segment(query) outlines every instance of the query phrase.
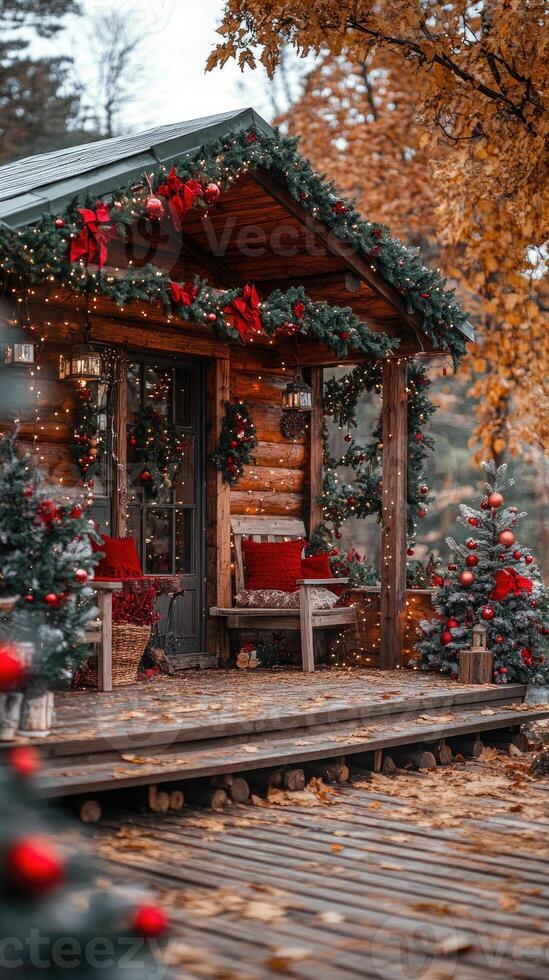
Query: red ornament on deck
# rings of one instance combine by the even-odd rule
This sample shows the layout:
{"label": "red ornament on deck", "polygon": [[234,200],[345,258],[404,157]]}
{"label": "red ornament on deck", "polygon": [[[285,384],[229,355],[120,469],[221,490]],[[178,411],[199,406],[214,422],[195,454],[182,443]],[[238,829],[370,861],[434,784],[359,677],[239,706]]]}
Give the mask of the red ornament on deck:
{"label": "red ornament on deck", "polygon": [[165,212],[164,206],[162,200],[158,197],[154,195],[150,195],[145,202],[144,209],[146,217],[152,220],[159,221],[163,216]]}
{"label": "red ornament on deck", "polygon": [[439,575],[435,575],[434,578],[434,585],[437,587],[442,587],[444,584],[444,579],[443,577]]}
{"label": "red ornament on deck", "polygon": [[504,502],[504,499],[502,494],[498,492],[492,492],[488,497],[488,503],[491,509],[496,509],[501,507]]}
{"label": "red ornament on deck", "polygon": [[350,442],[352,441],[352,436],[348,433],[347,433],[344,438],[345,441],[349,443]]}
{"label": "red ornament on deck", "polygon": [[419,432],[415,434],[415,441],[419,443],[423,442],[424,440],[424,438],[423,433]]}
{"label": "red ornament on deck", "polygon": [[5,857],[5,862],[9,877],[18,887],[32,891],[46,891],[60,884],[64,876],[64,864],[62,856],[52,839],[44,835],[33,835],[17,840],[8,847]]}
{"label": "red ornament on deck", "polygon": [[139,475],[139,480],[144,484],[151,482],[152,478],[151,473],[147,470],[143,470]]}
{"label": "red ornament on deck", "polygon": [[418,518],[422,519],[426,517],[427,513],[428,512],[424,509],[422,509],[418,511]]}
{"label": "red ornament on deck", "polygon": [[220,188],[218,184],[214,182],[209,182],[204,189],[204,198],[207,204],[213,204],[217,202],[221,194]]}
{"label": "red ornament on deck", "polygon": [[518,508],[514,506],[512,506],[508,508],[510,513],[514,515],[518,513]]}
{"label": "red ornament on deck", "polygon": [[138,935],[150,938],[156,937],[163,933],[166,929],[168,924],[166,915],[161,907],[149,905],[144,905],[136,909],[133,919],[133,929]]}
{"label": "red ornament on deck", "polygon": [[495,638],[495,642],[496,644],[500,644],[503,643],[504,639],[504,637],[503,636],[498,634]]}
{"label": "red ornament on deck", "polygon": [[488,510],[490,509],[490,505],[487,498],[486,498],[481,501],[481,505],[480,505],[482,510]]}
{"label": "red ornament on deck", "polygon": [[484,606],[481,610],[481,617],[486,621],[491,621],[495,616],[495,610],[490,606]]}
{"label": "red ornament on deck", "polygon": [[478,565],[479,560],[477,556],[475,555],[468,555],[466,559],[466,565],[469,567],[474,567]]}
{"label": "red ornament on deck", "polygon": [[473,573],[467,570],[465,570],[460,573],[459,577],[459,581],[461,585],[468,587],[475,581],[475,577]]}
{"label": "red ornament on deck", "polygon": [[429,488],[427,485],[423,485],[419,487],[419,493],[422,495],[427,495],[429,492]]}
{"label": "red ornament on deck", "polygon": [[34,597],[32,594],[28,593],[24,596],[24,601],[30,604],[34,602]]}
{"label": "red ornament on deck", "polygon": [[28,498],[32,497],[33,493],[33,489],[32,486],[28,486],[24,488],[23,492],[23,496],[28,499]]}
{"label": "red ornament on deck", "polygon": [[515,536],[512,531],[508,530],[504,530],[499,533],[498,537],[498,541],[502,546],[507,548],[512,546],[515,542]]}
{"label": "red ornament on deck", "polygon": [[335,214],[340,215],[346,213],[348,209],[345,204],[343,200],[339,200],[332,206],[332,210]]}
{"label": "red ornament on deck", "polygon": [[60,229],[65,227],[66,223],[64,219],[59,217],[55,219],[54,224],[55,228]]}

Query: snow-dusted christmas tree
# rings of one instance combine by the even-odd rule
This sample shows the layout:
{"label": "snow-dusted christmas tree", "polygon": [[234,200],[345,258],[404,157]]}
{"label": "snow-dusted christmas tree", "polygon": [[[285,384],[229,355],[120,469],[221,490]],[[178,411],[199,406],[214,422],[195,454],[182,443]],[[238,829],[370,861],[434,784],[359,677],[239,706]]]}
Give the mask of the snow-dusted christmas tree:
{"label": "snow-dusted christmas tree", "polygon": [[460,504],[458,521],[468,529],[469,536],[463,546],[451,538],[446,541],[453,555],[442,586],[435,591],[433,603],[438,615],[433,620],[420,622],[421,638],[417,645],[423,666],[458,676],[460,651],[470,647],[472,626],[481,621],[487,628],[488,647],[494,654],[494,682],[548,683],[549,665],[544,654],[548,631],[548,597],[533,555],[517,542],[515,529],[526,514],[507,504],[504,494],[515,481],[505,480],[506,464],[498,467],[492,461],[482,464],[486,472],[485,492],[478,510]]}

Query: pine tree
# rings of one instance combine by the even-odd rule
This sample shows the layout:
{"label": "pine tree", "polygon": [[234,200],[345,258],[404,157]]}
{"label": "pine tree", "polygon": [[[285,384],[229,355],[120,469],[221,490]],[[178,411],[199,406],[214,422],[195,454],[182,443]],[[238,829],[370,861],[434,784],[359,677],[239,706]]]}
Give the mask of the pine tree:
{"label": "pine tree", "polygon": [[479,511],[461,503],[458,520],[470,533],[464,545],[457,544],[453,537],[446,540],[454,556],[442,586],[436,591],[433,603],[438,614],[433,620],[420,622],[422,638],[417,645],[423,665],[457,677],[459,670],[459,652],[471,646],[471,628],[480,621],[487,627],[488,648],[494,653],[494,682],[545,683],[549,677],[549,666],[542,651],[548,631],[548,597],[533,555],[515,540],[515,527],[526,514],[505,503],[503,492],[513,485],[513,480],[505,481],[506,465],[498,467],[491,461],[483,464],[487,480]]}
{"label": "pine tree", "polygon": [[98,560],[98,554],[91,551],[90,537],[97,539],[93,525],[84,516],[83,508],[77,502],[64,506],[55,502],[42,485],[42,474],[33,464],[29,455],[19,455],[16,448],[15,433],[0,439],[0,593],[7,596],[18,596],[18,600],[8,625],[14,638],[33,642],[36,650],[25,687],[34,694],[63,685],[68,682],[88,651],[84,641],[85,623],[94,616],[93,595],[88,580]]}
{"label": "pine tree", "polygon": [[80,980],[159,980],[168,976],[159,954],[158,938],[166,929],[166,917],[162,909],[144,899],[142,894],[98,889],[94,879],[98,872],[88,854],[63,843],[63,832],[69,829],[64,819],[51,811],[41,811],[35,788],[35,772],[38,767],[38,755],[33,748],[19,747],[11,751],[10,765],[0,767],[0,791],[2,802],[0,817],[0,920],[2,924],[2,941],[0,945],[0,972],[2,976],[33,980],[46,975],[53,978],[76,977]]}

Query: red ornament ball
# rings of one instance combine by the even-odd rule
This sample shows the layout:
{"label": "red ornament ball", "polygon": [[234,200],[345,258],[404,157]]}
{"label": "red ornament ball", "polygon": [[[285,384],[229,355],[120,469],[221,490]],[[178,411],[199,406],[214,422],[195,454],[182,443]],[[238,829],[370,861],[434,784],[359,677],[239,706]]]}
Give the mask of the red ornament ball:
{"label": "red ornament ball", "polygon": [[14,645],[2,644],[0,647],[0,691],[5,692],[15,689],[20,683],[23,677],[24,671],[23,667],[19,658],[17,649]]}
{"label": "red ornament ball", "polygon": [[532,564],[534,560],[532,556],[528,555],[524,558],[525,562],[528,565]]}
{"label": "red ornament ball", "polygon": [[207,204],[213,204],[217,202],[221,194],[220,188],[218,184],[214,182],[209,182],[204,189],[204,198]]}
{"label": "red ornament ball", "polygon": [[497,636],[496,634],[495,640],[496,644],[500,644],[504,642],[504,638],[503,636],[498,634]]}
{"label": "red ornament ball", "polygon": [[508,667],[503,666],[499,668],[500,673],[503,674],[507,674],[508,672]]}
{"label": "red ornament ball", "polygon": [[24,596],[24,601],[30,604],[34,602],[34,596],[31,594],[29,593]]}
{"label": "red ornament ball", "polygon": [[429,492],[429,488],[427,485],[423,485],[419,487],[419,493],[422,495],[427,495]]}
{"label": "red ornament ball", "polygon": [[461,585],[468,587],[474,583],[475,579],[474,575],[471,571],[465,570],[460,573],[459,577],[459,581]]}
{"label": "red ornament ball", "polygon": [[74,519],[78,519],[83,516],[83,512],[82,508],[78,505],[74,505],[71,509],[70,513],[70,517]]}
{"label": "red ornament ball", "polygon": [[64,228],[66,223],[64,219],[59,217],[60,218],[56,218],[54,222],[54,226],[58,229]]}
{"label": "red ornament ball", "polygon": [[498,492],[492,492],[488,497],[488,503],[491,509],[496,509],[501,507],[504,502],[504,499],[502,494]]}
{"label": "red ornament ball", "polygon": [[137,439],[135,435],[131,435],[129,438],[129,442],[130,446],[135,447],[137,444]]}
{"label": "red ornament ball", "polygon": [[23,496],[26,498],[30,498],[33,494],[33,490],[32,486],[28,486],[24,488],[23,492]]}
{"label": "red ornament ball", "polygon": [[346,213],[348,209],[345,204],[343,200],[339,200],[332,206],[332,210],[335,214],[340,215]]}
{"label": "red ornament ball", "polygon": [[410,548],[407,549],[407,555],[411,557],[411,555],[412,557],[415,553],[414,549],[410,547]]}
{"label": "red ornament ball", "polygon": [[64,876],[64,863],[61,855],[52,839],[44,835],[34,835],[21,838],[12,843],[6,853],[6,866],[11,880],[21,888],[31,891],[46,891],[60,884]]}
{"label": "red ornament ball", "polygon": [[215,323],[217,320],[217,314],[213,312],[209,312],[206,317],[206,320],[211,323]]}
{"label": "red ornament ball", "polygon": [[40,768],[40,758],[39,754],[35,748],[31,746],[16,746],[9,752],[9,763],[12,769],[19,775],[24,778],[28,778],[34,775]]}
{"label": "red ornament ball", "polygon": [[422,299],[423,298],[426,299],[430,298],[430,293],[426,292],[425,292],[421,294]]}
{"label": "red ornament ball", "polygon": [[352,441],[352,436],[349,434],[351,433],[347,433],[344,438],[345,442],[349,443],[350,442]]}
{"label": "red ornament ball", "polygon": [[459,622],[454,618],[449,618],[446,623],[447,628],[450,629],[456,628],[459,626]]}
{"label": "red ornament ball", "polygon": [[482,500],[480,505],[482,510],[488,510],[490,509],[490,505],[487,498],[486,498]]}
{"label": "red ornament ball", "polygon": [[428,512],[424,509],[420,509],[418,512],[418,518],[422,519],[426,517],[427,513]]}
{"label": "red ornament ball", "polygon": [[537,599],[531,599],[529,604],[531,608],[536,608],[538,607],[538,603]]}
{"label": "red ornament ball", "polygon": [[423,433],[419,432],[415,434],[415,441],[419,443],[423,442],[424,441],[424,437]]}
{"label": "red ornament ball", "polygon": [[513,558],[518,561],[522,558],[522,555],[520,551],[516,550],[513,553]]}
{"label": "red ornament ball", "polygon": [[342,538],[342,534],[340,531],[336,531],[334,536],[335,536],[336,539],[339,540]]}
{"label": "red ornament ball", "polygon": [[79,584],[83,584],[87,582],[88,578],[88,572],[84,569],[77,569],[75,573],[75,579]]}
{"label": "red ornament ball", "polygon": [[59,596],[52,591],[44,596],[44,600],[48,606],[49,605],[53,607],[59,605]]}
{"label": "red ornament ball", "polygon": [[469,567],[474,567],[478,565],[479,560],[477,556],[475,555],[468,555],[466,559],[466,565]]}
{"label": "red ornament ball", "polygon": [[481,525],[477,517],[469,517],[468,520],[468,524],[473,527],[477,527]]}
{"label": "red ornament ball", "polygon": [[152,220],[158,221],[164,216],[164,205],[160,198],[154,195],[151,195],[146,199],[144,209],[146,217]]}
{"label": "red ornament ball", "polygon": [[143,905],[136,909],[133,919],[133,929],[138,935],[151,938],[161,935],[166,929],[168,924],[166,915],[161,907],[149,905]]}
{"label": "red ornament ball", "polygon": [[350,338],[351,334],[347,331],[340,331],[338,334],[339,338],[343,341],[348,341]]}
{"label": "red ornament ball", "polygon": [[533,663],[533,657],[531,651],[525,647],[521,649],[520,655],[526,667],[531,667]]}
{"label": "red ornament ball", "polygon": [[246,139],[248,143],[255,143],[257,140],[257,134],[253,131],[249,131],[246,135]]}
{"label": "red ornament ball", "polygon": [[457,570],[457,566],[455,563],[451,562],[452,563],[449,563],[447,567],[448,571],[455,571]]}
{"label": "red ornament ball", "polygon": [[448,630],[446,630],[442,632],[441,637],[441,642],[443,645],[447,645],[453,641],[453,637],[451,632]]}
{"label": "red ornament ball", "polygon": [[518,513],[518,508],[514,506],[512,506],[508,508],[510,513],[514,515]]}
{"label": "red ornament ball", "polygon": [[434,584],[436,587],[440,587],[444,585],[444,579],[441,575],[438,575],[434,576]]}
{"label": "red ornament ball", "polygon": [[481,610],[481,614],[482,618],[486,621],[491,621],[495,616],[495,610],[490,606],[484,606]]}
{"label": "red ornament ball", "polygon": [[143,470],[139,475],[139,480],[143,483],[147,483],[151,481],[152,479],[150,472],[147,470]]}
{"label": "red ornament ball", "polygon": [[507,548],[512,546],[515,542],[515,536],[512,531],[508,530],[504,530],[499,533],[498,537],[498,541],[502,546]]}
{"label": "red ornament ball", "polygon": [[470,550],[476,550],[478,547],[478,542],[473,539],[468,539],[466,543],[466,547]]}

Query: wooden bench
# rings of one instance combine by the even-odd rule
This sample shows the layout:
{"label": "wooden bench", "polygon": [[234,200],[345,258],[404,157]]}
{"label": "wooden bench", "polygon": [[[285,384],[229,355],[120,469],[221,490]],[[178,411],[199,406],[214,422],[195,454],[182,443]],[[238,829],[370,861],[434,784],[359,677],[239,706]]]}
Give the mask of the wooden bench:
{"label": "wooden bench", "polygon": [[[300,592],[300,608],[290,609],[227,608],[211,607],[210,615],[225,618],[227,628],[232,629],[296,630],[300,631],[303,669],[306,673],[315,671],[314,650],[314,629],[328,629],[351,625],[356,627],[356,612],[354,607],[338,607],[327,609],[313,609],[310,591],[314,588],[347,584],[348,578],[333,579],[301,579],[297,581]],[[267,541],[272,542],[306,537],[303,521],[287,518],[256,517],[235,517],[231,519],[231,528],[234,539],[236,593],[245,588],[245,572],[242,545],[243,538],[250,538],[255,541]]]}

